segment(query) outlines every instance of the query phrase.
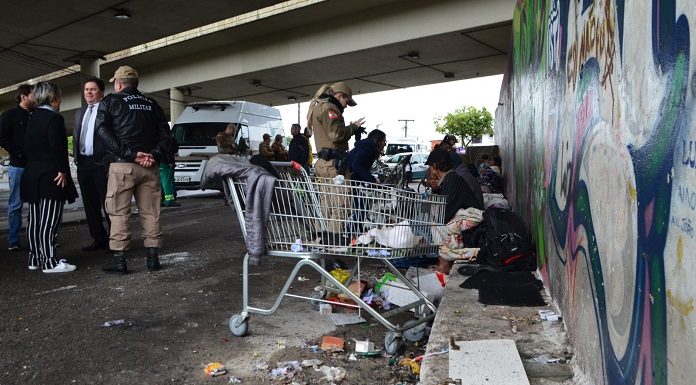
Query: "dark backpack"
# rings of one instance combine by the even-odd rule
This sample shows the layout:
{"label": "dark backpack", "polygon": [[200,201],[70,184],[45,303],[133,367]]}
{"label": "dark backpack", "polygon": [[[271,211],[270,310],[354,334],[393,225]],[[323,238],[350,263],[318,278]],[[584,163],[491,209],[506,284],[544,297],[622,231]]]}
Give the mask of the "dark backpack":
{"label": "dark backpack", "polygon": [[477,258],[480,264],[496,271],[534,271],[537,267],[535,249],[525,223],[521,216],[509,210],[490,207],[484,212],[482,225],[486,225],[482,240],[481,249]]}

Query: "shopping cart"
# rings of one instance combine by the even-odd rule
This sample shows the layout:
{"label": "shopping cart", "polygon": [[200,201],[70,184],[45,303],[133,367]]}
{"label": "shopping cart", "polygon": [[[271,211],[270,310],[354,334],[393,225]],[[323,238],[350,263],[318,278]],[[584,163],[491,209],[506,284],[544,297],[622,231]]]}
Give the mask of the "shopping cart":
{"label": "shopping cart", "polygon": [[[387,328],[384,347],[392,355],[399,349],[403,337],[411,341],[418,341],[424,336],[426,323],[435,318],[436,306],[390,262],[395,259],[437,253],[438,245],[433,242],[433,236],[443,224],[446,197],[434,195],[426,195],[368,183],[357,184],[337,179],[309,178],[302,168],[290,162],[271,162],[281,176],[276,180],[270,216],[265,229],[267,256],[294,258],[298,260],[272,306],[266,309],[249,305],[249,273],[250,255],[246,254],[243,261],[243,307],[241,313],[233,315],[229,322],[230,331],[238,337],[247,334],[250,313],[266,315],[275,313],[284,297],[307,299],[316,309],[323,301],[326,293],[340,293],[355,304],[342,304],[368,313]],[[387,267],[417,298],[413,303],[380,313],[348,287],[353,280],[360,282],[361,272],[360,261],[364,258],[382,261]],[[247,236],[245,213],[247,198],[247,180],[228,176],[224,178],[226,195],[235,208],[245,240]],[[313,269],[321,275],[321,284],[311,297],[287,293],[303,266]],[[341,282],[326,269],[327,257],[355,260],[347,280]],[[388,319],[412,309],[417,317],[399,325]]]}

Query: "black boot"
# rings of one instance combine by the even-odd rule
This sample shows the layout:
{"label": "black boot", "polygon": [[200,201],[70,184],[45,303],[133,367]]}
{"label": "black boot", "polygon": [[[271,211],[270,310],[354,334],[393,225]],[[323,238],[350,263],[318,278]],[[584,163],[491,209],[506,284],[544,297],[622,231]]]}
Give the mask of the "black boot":
{"label": "black boot", "polygon": [[117,274],[122,275],[127,274],[126,255],[126,251],[115,251],[112,262],[103,266],[102,269],[105,273],[110,274]]}
{"label": "black boot", "polygon": [[147,248],[147,267],[148,271],[156,271],[160,269],[160,265],[158,257],[158,248],[150,247],[151,248]]}

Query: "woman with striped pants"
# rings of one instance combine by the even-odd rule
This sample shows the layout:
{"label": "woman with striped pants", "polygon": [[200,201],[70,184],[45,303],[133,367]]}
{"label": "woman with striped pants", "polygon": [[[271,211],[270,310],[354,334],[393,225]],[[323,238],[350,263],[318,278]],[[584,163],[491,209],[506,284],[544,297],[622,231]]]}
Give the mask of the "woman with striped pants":
{"label": "woman with striped pants", "polygon": [[70,175],[66,131],[63,117],[58,113],[61,102],[61,96],[59,88],[51,82],[40,82],[35,85],[34,94],[36,109],[31,115],[27,125],[24,137],[24,149],[27,162],[21,181],[20,192],[23,201],[29,203],[29,214],[27,226],[27,234],[29,249],[28,269],[33,270],[41,269],[45,273],[59,273],[73,271],[77,267],[55,257],[55,243],[57,231],[60,222],[65,201],[72,203],[77,197],[77,191]]}

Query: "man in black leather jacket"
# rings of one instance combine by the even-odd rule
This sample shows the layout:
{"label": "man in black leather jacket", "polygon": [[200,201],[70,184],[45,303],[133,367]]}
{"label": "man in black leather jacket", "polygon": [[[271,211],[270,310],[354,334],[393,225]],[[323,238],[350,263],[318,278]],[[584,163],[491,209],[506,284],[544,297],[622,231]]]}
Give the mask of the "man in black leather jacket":
{"label": "man in black leather jacket", "polygon": [[138,91],[138,73],[132,67],[120,66],[110,80],[114,85],[115,93],[105,97],[100,104],[95,125],[98,138],[104,146],[106,153],[102,154],[105,161],[110,162],[105,206],[111,220],[110,249],[114,251],[114,261],[101,268],[108,274],[127,274],[126,252],[129,248],[130,234],[128,223],[131,199],[134,195],[143,229],[144,246],[147,250],[147,267],[149,271],[155,271],[159,269],[158,251],[161,246],[162,234],[159,221],[161,192],[158,163],[166,155],[171,135],[166,117],[161,108],[156,102]]}

